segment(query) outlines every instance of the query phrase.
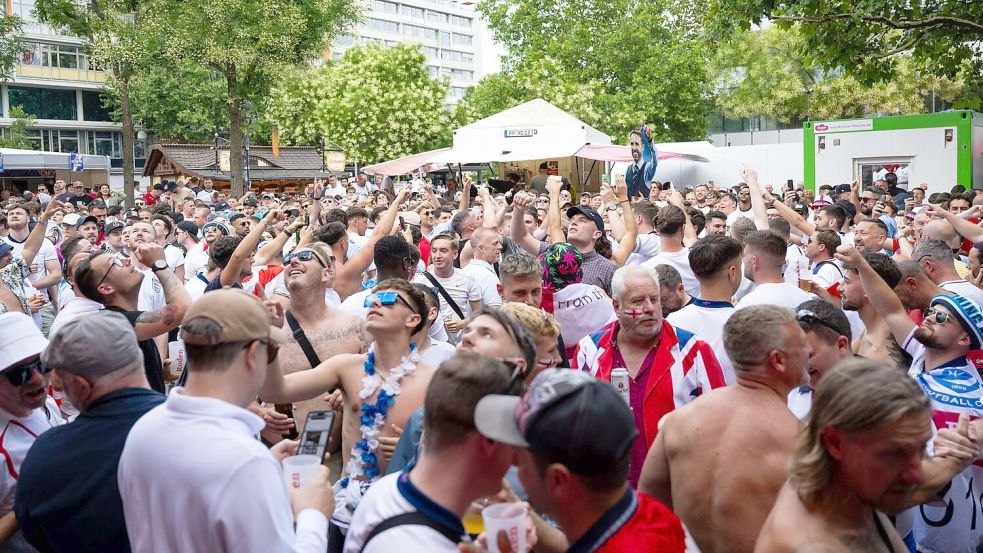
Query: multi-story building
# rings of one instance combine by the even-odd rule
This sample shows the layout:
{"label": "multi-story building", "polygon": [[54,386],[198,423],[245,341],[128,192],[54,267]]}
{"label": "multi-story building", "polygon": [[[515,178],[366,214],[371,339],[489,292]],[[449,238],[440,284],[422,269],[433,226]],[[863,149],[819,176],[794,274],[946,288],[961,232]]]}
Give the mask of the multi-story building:
{"label": "multi-story building", "polygon": [[337,60],[347,49],[356,44],[375,43],[390,46],[400,43],[411,43],[421,45],[432,78],[449,78],[448,104],[453,105],[463,97],[467,89],[475,84],[480,77],[479,48],[481,25],[471,3],[446,0],[368,0],[364,19],[351,34],[333,42],[330,55]]}
{"label": "multi-story building", "polygon": [[[0,84],[0,101],[2,108],[0,127],[4,133],[11,122],[10,109],[18,105],[35,118],[35,123],[30,131],[34,149],[55,152],[91,154],[110,156],[112,165],[111,184],[116,188],[122,188],[122,139],[121,126],[102,105],[100,91],[107,78],[106,73],[95,68],[86,54],[83,41],[37,21],[33,13],[35,0],[7,0],[2,8],[24,19],[23,33],[30,49],[20,56],[12,81]],[[136,175],[139,174],[145,162],[147,145],[137,140],[134,149]]]}

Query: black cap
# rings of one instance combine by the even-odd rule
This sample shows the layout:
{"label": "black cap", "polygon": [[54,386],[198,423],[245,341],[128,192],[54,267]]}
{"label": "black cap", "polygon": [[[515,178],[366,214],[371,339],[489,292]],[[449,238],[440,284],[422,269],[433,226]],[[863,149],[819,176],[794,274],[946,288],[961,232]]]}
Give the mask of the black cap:
{"label": "black cap", "polygon": [[575,474],[592,475],[610,472],[612,468],[625,464],[638,433],[631,410],[616,389],[609,383],[595,378],[581,371],[566,369],[546,369],[539,373],[521,398],[504,395],[490,395],[481,399],[475,408],[474,421],[479,432],[490,439],[519,447],[525,447],[571,469]]}
{"label": "black cap", "polygon": [[850,201],[846,200],[836,200],[833,205],[839,206],[847,213],[848,219],[852,220],[856,215],[857,212],[855,207]]}
{"label": "black cap", "polygon": [[173,191],[177,189],[177,183],[174,181],[170,181],[166,183],[165,188],[168,191]]}
{"label": "black cap", "polygon": [[0,256],[4,256],[5,255],[13,250],[13,246],[8,243],[4,241],[0,241]]}
{"label": "black cap", "polygon": [[548,169],[548,164],[547,162],[543,162],[539,165],[539,169]]}
{"label": "black cap", "polygon": [[258,204],[255,199],[249,198],[251,199],[244,200],[242,204],[243,206],[258,207]]}
{"label": "black cap", "polygon": [[225,201],[221,201],[214,205],[215,211],[226,211],[231,209],[231,206]]}
{"label": "black cap", "polygon": [[75,225],[76,229],[78,229],[84,224],[88,222],[92,222],[98,225],[98,218],[94,216],[90,215],[83,218],[80,218]]}
{"label": "black cap", "polygon": [[834,189],[834,194],[839,195],[845,193],[849,193],[852,189],[851,184],[839,184]]}
{"label": "black cap", "polygon": [[603,219],[597,212],[590,208],[581,206],[573,206],[568,209],[566,213],[568,218],[571,218],[576,215],[580,214],[586,217],[596,224],[596,226],[599,231],[604,232],[605,230]]}
{"label": "black cap", "polygon": [[153,185],[152,189],[163,191],[165,188],[164,184],[162,183],[157,183]]}
{"label": "black cap", "polygon": [[114,231],[121,229],[125,227],[125,223],[118,221],[112,221],[105,224],[104,229],[103,228],[105,234],[108,235]]}
{"label": "black cap", "polygon": [[136,209],[133,209],[126,211],[124,215],[124,219],[137,218],[139,218],[139,213]]}
{"label": "black cap", "polygon": [[198,234],[199,230],[197,226],[193,221],[187,220],[183,220],[177,224],[177,229],[182,230],[186,232],[193,238],[198,242]]}

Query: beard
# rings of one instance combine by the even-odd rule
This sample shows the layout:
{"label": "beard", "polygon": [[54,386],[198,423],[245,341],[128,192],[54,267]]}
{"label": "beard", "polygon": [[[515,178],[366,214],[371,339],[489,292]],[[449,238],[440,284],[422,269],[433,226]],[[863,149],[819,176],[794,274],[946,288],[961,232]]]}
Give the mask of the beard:
{"label": "beard", "polygon": [[844,297],[842,303],[842,309],[845,311],[858,311],[865,305],[864,303],[856,302],[850,300]]}
{"label": "beard", "polygon": [[913,337],[927,348],[938,349],[944,349],[951,345],[945,343],[937,337],[934,331],[920,325],[915,331]]}

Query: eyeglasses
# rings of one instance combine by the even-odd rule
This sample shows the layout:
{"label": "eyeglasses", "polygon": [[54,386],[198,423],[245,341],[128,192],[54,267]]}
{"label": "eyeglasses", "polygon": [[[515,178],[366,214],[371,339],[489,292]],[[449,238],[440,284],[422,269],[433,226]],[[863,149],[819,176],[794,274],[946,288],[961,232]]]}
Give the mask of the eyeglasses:
{"label": "eyeglasses", "polygon": [[796,320],[799,322],[804,322],[808,324],[818,323],[834,331],[838,335],[844,335],[842,331],[820,317],[811,310],[801,309],[796,312]]}
{"label": "eyeglasses", "polygon": [[[283,258],[283,264],[288,265],[295,258],[303,262],[309,262],[312,258],[317,260],[322,267],[327,268],[327,264],[318,253],[312,250],[303,251],[292,253]],[[329,256],[330,261],[334,263],[334,256]]]}
{"label": "eyeglasses", "polygon": [[876,202],[877,200],[877,198],[868,198],[862,197],[861,196],[860,201],[865,203],[872,202]]}
{"label": "eyeglasses", "polygon": [[97,289],[103,284],[110,273],[114,267],[124,267],[122,260],[112,255],[112,259],[109,267],[104,275],[99,282],[96,287]]}
{"label": "eyeglasses", "polygon": [[394,305],[397,301],[401,302],[414,313],[416,312],[413,308],[398,292],[392,291],[385,292],[378,292],[367,295],[363,303],[363,307],[368,308],[372,307],[377,300],[381,306],[389,306]]}
{"label": "eyeglasses", "polygon": [[952,319],[952,315],[948,313],[941,311],[937,310],[933,307],[928,307],[923,313],[926,320],[931,319],[936,324],[943,324]]}
{"label": "eyeglasses", "polygon": [[522,366],[515,361],[503,358],[499,360],[512,372],[508,384],[503,390],[503,394],[510,394],[523,375]]}
{"label": "eyeglasses", "polygon": [[31,377],[35,369],[42,375],[49,373],[52,369],[43,364],[40,359],[31,362],[11,367],[2,372],[12,386],[16,387],[23,386]]}

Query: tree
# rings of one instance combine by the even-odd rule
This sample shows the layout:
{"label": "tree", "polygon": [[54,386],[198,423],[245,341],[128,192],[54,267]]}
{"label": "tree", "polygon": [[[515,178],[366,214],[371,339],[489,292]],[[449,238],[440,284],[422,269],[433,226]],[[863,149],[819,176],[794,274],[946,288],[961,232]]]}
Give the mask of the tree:
{"label": "tree", "polygon": [[27,48],[21,32],[22,20],[17,16],[4,13],[0,15],[0,81],[9,81],[13,76],[15,66],[19,60],[20,55],[25,52]]}
{"label": "tree", "polygon": [[243,194],[243,128],[249,105],[261,106],[272,85],[288,65],[309,63],[322,54],[332,38],[343,32],[357,21],[361,10],[355,0],[156,0],[151,10],[161,51],[174,60],[194,62],[212,71],[225,84],[230,140],[230,155],[232,190],[233,197]]}
{"label": "tree", "polygon": [[343,147],[348,158],[363,164],[373,163],[439,147],[449,142],[449,116],[443,105],[447,96],[447,83],[430,79],[423,54],[417,46],[402,45],[386,48],[374,46],[356,46],[346,51],[340,60],[329,62],[320,68],[306,71],[298,70],[284,75],[271,94],[267,112],[268,119],[278,126],[283,140],[288,144],[313,143],[322,137]]}
{"label": "tree", "polygon": [[909,54],[913,62],[926,74],[955,78],[962,72],[979,80],[983,66],[983,50],[977,46],[983,38],[983,3],[970,1],[940,0],[931,2],[899,0],[888,0],[860,2],[848,0],[711,0],[708,21],[712,35],[726,36],[736,29],[748,29],[751,24],[761,24],[766,18],[783,26],[801,24],[806,51],[813,62],[825,67],[841,67],[866,83],[882,81],[896,75],[900,54]]}
{"label": "tree", "polygon": [[18,149],[25,149],[29,150],[34,149],[34,144],[28,139],[27,130],[35,123],[35,119],[33,115],[27,114],[21,106],[12,106],[10,109],[10,116],[13,120],[10,126],[5,129],[5,136],[0,137],[0,147]]}
{"label": "tree", "polygon": [[798,26],[783,28],[770,26],[763,30],[740,32],[719,47],[713,61],[713,73],[718,75],[717,107],[726,115],[734,117],[766,116],[787,123],[797,118],[812,119],[834,119],[866,116],[873,114],[908,114],[924,112],[926,96],[934,91],[940,98],[952,101],[961,90],[961,81],[952,81],[922,74],[908,56],[897,59],[897,77],[888,82],[869,85],[842,71],[829,71],[810,63],[806,50],[806,41]]}
{"label": "tree", "polygon": [[[640,120],[656,121],[652,129],[659,140],[704,139],[706,132],[706,119],[711,93],[707,71],[709,52],[702,42],[699,5],[675,0],[611,0],[603,2],[588,0],[485,0],[477,7],[486,17],[497,41],[508,50],[502,69],[508,79],[532,79],[531,87],[520,89],[515,103],[537,97],[550,100],[556,86],[590,91],[589,108],[582,113],[574,112],[586,122],[624,141],[629,130],[637,128]],[[484,91],[476,91],[470,96],[476,99],[489,94]],[[493,80],[479,87],[498,86]]]}
{"label": "tree", "polygon": [[149,0],[90,0],[84,3],[73,0],[35,0],[35,9],[39,20],[58,27],[63,27],[76,36],[87,39],[88,54],[95,64],[105,69],[108,75],[107,86],[118,100],[122,126],[123,176],[126,205],[132,208],[135,195],[133,186],[134,176],[134,126],[133,112],[129,90],[131,80],[141,60],[152,53],[143,39],[145,30],[140,27],[147,20],[144,13]]}

